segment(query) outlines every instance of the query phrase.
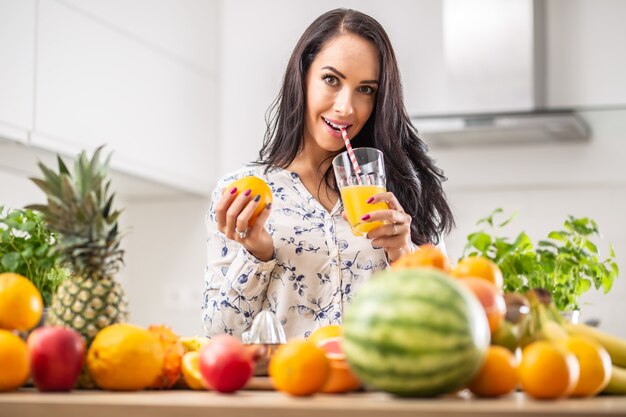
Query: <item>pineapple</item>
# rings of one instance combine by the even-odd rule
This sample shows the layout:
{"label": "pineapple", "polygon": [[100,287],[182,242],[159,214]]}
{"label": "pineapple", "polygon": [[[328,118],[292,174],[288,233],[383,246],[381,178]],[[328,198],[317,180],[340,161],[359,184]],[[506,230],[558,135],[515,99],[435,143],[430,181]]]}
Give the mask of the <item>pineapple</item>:
{"label": "pineapple", "polygon": [[110,182],[107,178],[110,155],[104,162],[100,160],[101,147],[94,152],[91,161],[83,150],[76,159],[73,172],[69,171],[62,159],[58,157],[58,173],[39,162],[43,178],[30,178],[46,195],[48,204],[28,206],[29,208],[40,211],[51,229],[60,235],[56,247],[62,259],[71,269],[73,275],[61,284],[54,295],[45,324],[63,326],[75,329],[85,338],[88,347],[100,329],[127,320],[127,303],[123,289],[113,277],[123,262],[123,251],[120,247],[121,234],[118,230],[118,218],[121,212],[112,209],[114,193],[110,193]]}

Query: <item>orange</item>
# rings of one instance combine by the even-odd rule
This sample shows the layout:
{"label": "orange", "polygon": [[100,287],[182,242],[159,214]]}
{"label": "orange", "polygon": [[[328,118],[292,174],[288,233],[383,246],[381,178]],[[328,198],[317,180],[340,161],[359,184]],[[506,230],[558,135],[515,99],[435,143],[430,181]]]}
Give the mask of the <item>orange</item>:
{"label": "orange", "polygon": [[324,393],[342,393],[356,390],[361,386],[361,382],[351,370],[346,360],[341,347],[342,337],[333,337],[321,341],[316,345],[324,350],[329,361],[330,367],[330,374],[320,391]]}
{"label": "orange", "polygon": [[0,329],[0,392],[14,390],[25,384],[29,376],[30,368],[30,364],[28,351],[26,343],[18,336],[9,331]]}
{"label": "orange", "polygon": [[323,326],[317,329],[311,333],[307,340],[316,345],[323,340],[340,336],[343,334],[343,326],[336,324],[329,325]]}
{"label": "orange", "polygon": [[148,327],[148,331],[157,337],[164,352],[164,361],[162,371],[151,386],[151,388],[171,388],[181,378],[181,361],[184,353],[185,353],[183,345],[178,336],[169,328],[163,325],[152,325]]}
{"label": "orange", "polygon": [[33,283],[25,277],[14,273],[2,273],[0,276],[0,328],[11,330],[27,331],[37,325],[41,318],[43,309],[43,301],[40,293]]}
{"label": "orange", "polygon": [[566,396],[572,393],[578,381],[580,370],[579,364],[575,356],[561,347],[547,341],[537,341],[528,345],[523,349],[520,367],[520,376],[521,388],[529,395],[538,399],[554,399]]}
{"label": "orange", "polygon": [[266,207],[266,206],[272,202],[272,193],[270,188],[264,180],[254,176],[248,176],[235,181],[227,186],[225,190],[226,192],[230,192],[233,187],[237,187],[237,195],[244,193],[248,190],[251,190],[250,199],[254,198],[258,195],[260,195],[259,203],[249,221],[249,226],[251,227],[255,224],[256,219]]}
{"label": "orange", "polygon": [[431,244],[423,244],[416,251],[406,254],[397,259],[392,265],[392,269],[400,270],[401,269],[405,269],[425,267],[430,267],[440,269],[448,273],[452,268],[446,255],[433,245]]}
{"label": "orange", "polygon": [[207,388],[205,383],[201,375],[199,368],[199,351],[191,351],[184,354],[182,361],[182,372],[184,380],[187,386],[193,390],[206,390]]}
{"label": "orange", "polygon": [[162,372],[164,361],[164,351],[157,337],[146,330],[134,325],[117,323],[104,328],[96,336],[87,354],[87,363],[89,371],[97,385],[101,388],[109,390],[139,390],[149,387]]}
{"label": "orange", "polygon": [[577,336],[570,336],[563,342],[566,349],[574,354],[578,360],[580,367],[580,376],[578,382],[571,395],[574,396],[594,396],[604,389],[609,382],[613,368],[609,354],[603,347],[593,340]]}
{"label": "orange", "polygon": [[493,397],[505,395],[511,392],[515,389],[519,382],[518,362],[514,354],[507,349],[501,346],[489,346],[485,356],[484,362],[477,375],[474,376],[468,387],[470,391],[479,396],[486,397]]}
{"label": "orange", "polygon": [[269,375],[275,389],[296,396],[304,396],[311,395],[319,391],[323,387],[327,380],[330,373],[330,365],[328,360],[324,351],[308,341],[302,340],[293,340],[279,347],[270,360],[269,369]]}
{"label": "orange", "polygon": [[490,259],[480,256],[475,256],[461,259],[456,267],[452,271],[452,275],[459,278],[468,277],[474,277],[483,279],[489,281],[501,290],[503,286],[503,276],[501,271],[497,264]]}

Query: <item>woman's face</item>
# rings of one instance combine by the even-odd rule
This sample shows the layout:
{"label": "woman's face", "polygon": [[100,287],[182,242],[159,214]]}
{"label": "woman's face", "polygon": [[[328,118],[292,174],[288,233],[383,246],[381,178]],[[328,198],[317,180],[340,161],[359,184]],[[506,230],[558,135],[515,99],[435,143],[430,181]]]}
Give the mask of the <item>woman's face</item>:
{"label": "woman's face", "polygon": [[379,70],[378,53],[373,43],[357,35],[347,33],[331,39],[322,48],[312,63],[306,75],[306,110],[304,132],[305,149],[316,147],[323,151],[336,152],[344,146],[340,128],[347,127],[348,138],[352,138],[358,134],[369,118],[374,108],[378,86]]}

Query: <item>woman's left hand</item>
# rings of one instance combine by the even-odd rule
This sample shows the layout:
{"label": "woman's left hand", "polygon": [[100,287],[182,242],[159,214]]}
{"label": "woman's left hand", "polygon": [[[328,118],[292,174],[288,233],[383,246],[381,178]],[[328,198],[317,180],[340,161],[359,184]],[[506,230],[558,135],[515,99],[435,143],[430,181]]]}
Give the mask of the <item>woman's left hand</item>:
{"label": "woman's left hand", "polygon": [[386,251],[389,261],[393,262],[406,253],[410,253],[413,249],[413,245],[411,239],[411,223],[412,219],[410,215],[406,213],[393,193],[389,192],[375,194],[367,203],[374,204],[380,202],[386,202],[389,208],[385,210],[372,211],[361,219],[367,222],[373,222],[377,221],[386,223],[373,229],[367,234],[367,238],[372,240],[372,246],[382,248]]}

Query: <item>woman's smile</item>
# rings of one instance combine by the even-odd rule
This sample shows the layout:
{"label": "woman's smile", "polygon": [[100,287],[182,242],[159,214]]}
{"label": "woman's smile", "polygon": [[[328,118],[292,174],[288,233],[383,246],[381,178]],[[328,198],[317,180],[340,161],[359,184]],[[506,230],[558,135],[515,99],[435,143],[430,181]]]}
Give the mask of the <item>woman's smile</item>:
{"label": "woman's smile", "polygon": [[342,139],[341,129],[345,129],[350,137],[350,133],[349,129],[352,125],[351,123],[343,122],[343,123],[333,119],[329,119],[322,116],[322,119],[325,124],[328,131],[330,135],[338,138]]}

